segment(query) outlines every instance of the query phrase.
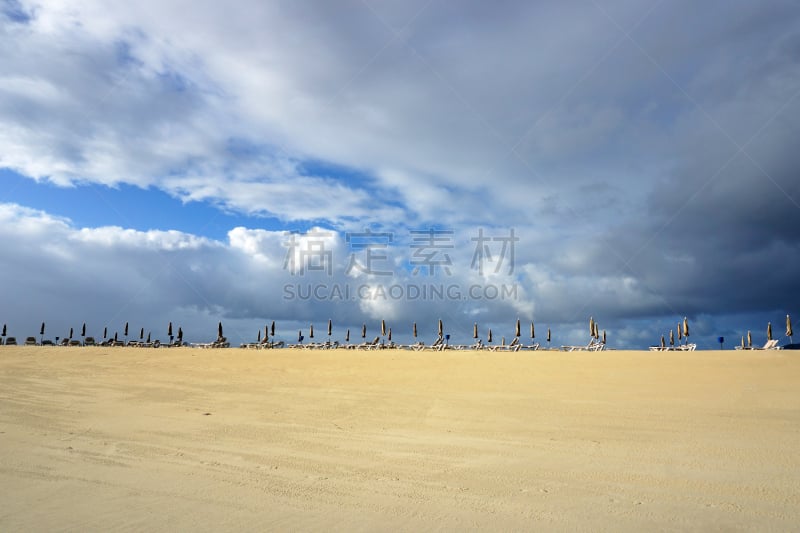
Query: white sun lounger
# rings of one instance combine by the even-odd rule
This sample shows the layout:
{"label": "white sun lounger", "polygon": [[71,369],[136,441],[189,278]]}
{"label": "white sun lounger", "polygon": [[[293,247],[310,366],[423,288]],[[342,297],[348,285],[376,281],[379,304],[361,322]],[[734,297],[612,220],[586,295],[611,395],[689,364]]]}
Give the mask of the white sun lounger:
{"label": "white sun lounger", "polygon": [[767,341],[763,347],[746,347],[742,348],[741,346],[737,346],[736,349],[743,350],[741,349],[748,350],[777,350],[781,348],[778,345],[779,340],[775,339]]}

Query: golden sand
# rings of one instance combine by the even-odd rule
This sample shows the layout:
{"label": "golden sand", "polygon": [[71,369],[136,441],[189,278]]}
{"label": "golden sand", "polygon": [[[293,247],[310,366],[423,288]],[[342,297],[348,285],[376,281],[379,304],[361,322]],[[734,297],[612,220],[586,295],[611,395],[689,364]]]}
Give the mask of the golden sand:
{"label": "golden sand", "polygon": [[800,353],[787,351],[607,352],[603,353],[346,351],[4,347],[0,348],[0,530],[408,530],[728,530],[796,530],[800,525]]}

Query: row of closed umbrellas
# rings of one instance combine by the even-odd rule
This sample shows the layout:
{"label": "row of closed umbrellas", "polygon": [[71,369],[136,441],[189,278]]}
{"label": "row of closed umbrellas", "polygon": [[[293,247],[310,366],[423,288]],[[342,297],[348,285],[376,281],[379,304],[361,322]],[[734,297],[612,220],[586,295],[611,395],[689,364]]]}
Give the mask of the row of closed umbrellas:
{"label": "row of closed umbrellas", "polygon": [[[258,341],[268,341],[270,337],[274,338],[276,329],[275,320],[266,325],[263,330],[259,329],[258,334]],[[381,320],[380,329],[380,335],[392,341],[392,328],[387,326],[385,320]],[[600,339],[599,329],[594,319],[590,317],[590,337]],[[439,318],[437,325],[437,333],[439,337],[444,337],[444,322]],[[515,337],[521,337],[521,323],[518,318],[515,325]],[[477,322],[473,326],[473,339],[479,339],[479,328]],[[333,321],[329,319],[327,325],[327,335],[331,336],[333,332]],[[127,339],[129,335],[129,323],[125,322],[122,335]],[[170,321],[167,328],[167,335],[173,340],[173,325]],[[415,321],[412,325],[412,333],[414,338],[418,338],[418,328]],[[530,339],[536,338],[534,323],[530,322]],[[179,327],[177,331],[177,342],[183,342],[183,330]],[[218,338],[224,338],[222,321],[218,325]],[[365,322],[361,329],[361,337],[366,339],[367,331],[367,326]],[[490,327],[487,332],[487,342],[493,342],[493,333]],[[145,328],[141,327],[139,334],[139,340],[145,340]],[[82,324],[80,336],[86,338],[86,323]],[[44,336],[46,328],[46,323],[42,322],[39,335]],[[314,339],[314,327],[312,323],[309,328],[309,337]],[[108,326],[103,329],[103,340],[108,339]],[[67,338],[71,340],[74,336],[74,328],[70,328]],[[346,343],[350,341],[350,328],[347,328],[345,338]],[[548,327],[546,338],[547,342],[551,342],[551,331]],[[7,325],[3,324],[2,337],[7,336]],[[118,342],[120,332],[116,331],[113,336],[113,340]],[[303,334],[301,329],[298,333],[298,342],[302,341]],[[151,332],[147,332],[146,342],[151,342]],[[603,343],[606,339],[606,332],[602,331]]]}
{"label": "row of closed umbrellas", "polygon": [[[390,342],[392,339],[392,327],[387,327],[386,320],[381,320],[380,329],[380,335],[387,338]],[[600,335],[596,322],[590,318],[590,333],[593,338],[599,339]],[[444,338],[444,326],[443,321],[439,319],[437,325],[437,333],[440,338]],[[518,318],[515,325],[515,337],[521,337],[521,323]],[[473,326],[473,339],[479,339],[479,328],[477,322]],[[417,322],[412,323],[412,334],[415,339],[418,338],[418,331]],[[327,325],[327,336],[332,336],[333,328],[332,320],[329,319]],[[366,338],[367,334],[367,326],[365,322],[361,328],[361,338]],[[533,321],[530,324],[530,338],[535,339],[535,327]],[[493,342],[493,333],[490,327],[487,332],[487,342]],[[308,333],[310,338],[314,338],[314,325],[310,324]],[[303,331],[299,329],[298,334],[298,342],[302,342],[304,338]],[[345,341],[350,342],[350,329],[348,328],[345,334]],[[548,327],[546,341],[551,342],[551,331]],[[265,339],[268,339],[268,328],[265,328]],[[602,332],[603,343],[606,339],[606,332]],[[258,337],[259,343],[262,337],[259,329]],[[274,321],[272,324],[272,334],[274,337]]]}
{"label": "row of closed umbrellas", "polygon": [[[173,333],[173,324],[169,321],[167,333],[170,339],[174,338]],[[86,339],[87,326],[84,321],[81,328],[80,336]],[[63,337],[72,341],[75,334],[74,328],[70,327],[68,336]],[[182,342],[183,338],[183,330],[179,327],[177,331],[177,338],[178,342]],[[124,326],[123,336],[127,338],[129,334],[129,324],[127,321]],[[43,337],[46,330],[46,323],[42,321],[39,334]],[[0,336],[7,337],[7,324],[3,324],[2,330]],[[103,339],[108,339],[108,327],[106,326],[103,331]],[[140,340],[144,340],[144,334],[145,330],[142,326],[139,336]],[[114,332],[113,339],[118,342],[119,332]],[[146,342],[151,342],[151,332],[148,332]],[[220,324],[220,333],[221,331],[221,322]]]}
{"label": "row of closed umbrellas", "polygon": [[[679,344],[684,338],[688,344],[688,338],[690,334],[688,319],[684,317],[683,322],[678,324],[677,329],[669,331],[669,343],[671,346],[675,344],[675,332],[677,331],[678,340]],[[786,314],[786,326],[785,335],[791,339],[793,336],[793,330],[790,315]],[[745,336],[742,336],[741,343],[741,347],[752,347],[752,333],[748,330],[746,337],[746,345],[745,342]],[[767,326],[767,340],[769,341],[773,340],[773,329],[770,321]],[[661,346],[666,347],[666,340],[664,335],[661,336]]]}

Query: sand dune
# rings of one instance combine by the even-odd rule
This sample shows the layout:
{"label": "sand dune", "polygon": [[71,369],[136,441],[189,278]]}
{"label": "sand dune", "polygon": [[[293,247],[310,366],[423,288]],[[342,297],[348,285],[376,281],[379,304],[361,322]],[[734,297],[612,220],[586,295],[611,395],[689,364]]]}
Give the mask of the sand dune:
{"label": "sand dune", "polygon": [[634,530],[673,529],[796,530],[800,521],[800,359],[792,352],[717,352],[486,353],[465,352],[237,350],[2,347],[0,355],[0,530],[420,530],[488,529],[493,530]]}

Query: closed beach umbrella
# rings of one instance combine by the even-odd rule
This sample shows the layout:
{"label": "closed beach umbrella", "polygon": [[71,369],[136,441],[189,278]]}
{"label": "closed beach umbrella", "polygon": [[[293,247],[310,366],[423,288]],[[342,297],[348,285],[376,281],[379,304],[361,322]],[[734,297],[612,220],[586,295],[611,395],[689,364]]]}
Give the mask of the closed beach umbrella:
{"label": "closed beach umbrella", "polygon": [[595,326],[594,322],[593,317],[590,317],[589,327],[590,333],[590,337],[594,337],[595,330]]}
{"label": "closed beach umbrella", "polygon": [[140,340],[143,340],[144,338],[144,331],[143,326],[140,330]]}
{"label": "closed beach umbrella", "polygon": [[520,322],[519,317],[516,321],[515,328],[515,337],[519,337],[521,335],[520,326]]}
{"label": "closed beach umbrella", "polygon": [[441,337],[443,336],[443,323],[441,319],[439,319],[438,322],[438,336]]}
{"label": "closed beach umbrella", "polygon": [[128,336],[129,327],[129,323],[127,322],[125,323],[124,332],[124,336]]}
{"label": "closed beach umbrella", "polygon": [[147,338],[146,342],[149,343],[151,342],[151,332],[148,332]]}
{"label": "closed beach umbrella", "polygon": [[417,338],[417,325],[415,321],[413,324],[413,337],[416,338]]}
{"label": "closed beach umbrella", "polygon": [[504,346],[505,346],[506,342],[505,344],[505,338],[503,335],[501,338],[501,345]]}
{"label": "closed beach umbrella", "polygon": [[221,338],[223,337],[223,326],[221,322],[221,320],[218,324],[218,337]]}
{"label": "closed beach umbrella", "polygon": [[314,338],[314,331],[313,324],[311,324],[310,327],[310,331],[309,338]]}
{"label": "closed beach umbrella", "polygon": [[348,342],[350,341],[350,332],[349,327],[346,331],[346,334],[345,341]]}
{"label": "closed beach umbrella", "polygon": [[108,326],[104,327],[103,334],[103,338],[106,339],[107,337],[107,327]]}
{"label": "closed beach umbrella", "polygon": [[[167,336],[172,337],[173,335],[173,326],[171,320],[168,325],[168,329]],[[260,334],[260,331],[259,332]]]}
{"label": "closed beach umbrella", "polygon": [[381,336],[386,336],[387,331],[386,328],[386,324],[384,320],[381,320]]}
{"label": "closed beach umbrella", "polygon": [[264,334],[264,342],[267,342],[269,339],[269,326],[267,325],[265,325]]}
{"label": "closed beach umbrella", "polygon": [[665,338],[662,334],[661,338],[660,345],[662,348],[665,348],[666,344],[665,342]]}
{"label": "closed beach umbrella", "polygon": [[82,326],[81,335],[83,337],[87,336],[86,335],[86,323],[84,322]]}
{"label": "closed beach umbrella", "polygon": [[366,338],[366,323],[362,324],[362,335],[361,333],[362,338]]}
{"label": "closed beach umbrella", "polygon": [[682,327],[680,323],[679,323],[677,328],[678,336],[678,341],[681,341],[683,337],[682,331]]}
{"label": "closed beach umbrella", "polygon": [[[42,322],[40,330],[40,335],[44,335],[45,329],[45,322]],[[787,317],[788,319],[788,314]]]}
{"label": "closed beach umbrella", "polygon": [[476,322],[473,327],[473,338],[476,339],[478,338],[478,326]]}
{"label": "closed beach umbrella", "polygon": [[547,342],[550,343],[551,341],[551,332],[550,328],[548,328],[547,333]]}
{"label": "closed beach umbrella", "polygon": [[114,341],[115,343],[118,342],[118,332],[115,332],[114,337]]}
{"label": "closed beach umbrella", "polygon": [[683,336],[686,338],[688,343],[688,338],[690,335],[689,331],[688,318],[685,317],[683,321]]}
{"label": "closed beach umbrella", "polygon": [[592,337],[596,339],[600,338],[599,337],[599,328],[597,322],[594,322],[593,325],[593,332]]}
{"label": "closed beach umbrella", "polygon": [[602,343],[605,344],[606,344],[607,341],[606,330],[603,330],[602,339]]}
{"label": "closed beach umbrella", "polygon": [[488,331],[487,340],[490,344],[492,341],[492,332],[491,328]]}
{"label": "closed beach umbrella", "polygon": [[531,339],[534,339],[535,337],[535,333],[534,324],[533,320],[530,325],[530,333]]}
{"label": "closed beach umbrella", "polygon": [[741,347],[743,350],[746,346],[745,342],[745,338],[743,335],[741,338]]}
{"label": "closed beach umbrella", "polygon": [[178,328],[178,333],[177,338],[179,343],[181,343],[183,339],[183,332],[181,327]]}
{"label": "closed beach umbrella", "polygon": [[300,329],[298,332],[298,343],[300,343],[301,342],[303,338],[302,332]]}
{"label": "closed beach umbrella", "polygon": [[790,341],[793,334],[793,333],[791,321],[790,317],[787,313],[786,320],[786,336],[790,337]]}
{"label": "closed beach umbrella", "polygon": [[751,331],[748,331],[747,336],[747,343],[748,347],[752,347],[752,336]]}
{"label": "closed beach umbrella", "polygon": [[673,330],[670,330],[670,340],[669,342],[670,346],[674,346],[675,343],[674,332]]}
{"label": "closed beach umbrella", "polygon": [[327,330],[327,335],[330,336],[332,335],[332,320],[330,319],[329,318]]}
{"label": "closed beach umbrella", "polygon": [[768,323],[767,330],[767,338],[768,340],[772,340],[772,330],[771,323]]}
{"label": "closed beach umbrella", "polygon": [[70,341],[73,337],[73,328],[70,328],[69,337]]}
{"label": "closed beach umbrella", "polygon": [[270,334],[274,339],[275,333],[275,321],[272,321],[271,323]]}
{"label": "closed beach umbrella", "polygon": [[7,334],[7,326],[8,325],[4,324],[2,330],[2,337],[5,337]]}
{"label": "closed beach umbrella", "polygon": [[260,328],[259,328],[257,336],[257,342],[260,343],[261,341],[261,332]]}
{"label": "closed beach umbrella", "polygon": [[392,330],[390,327],[388,330],[388,340],[391,341],[392,339]]}

